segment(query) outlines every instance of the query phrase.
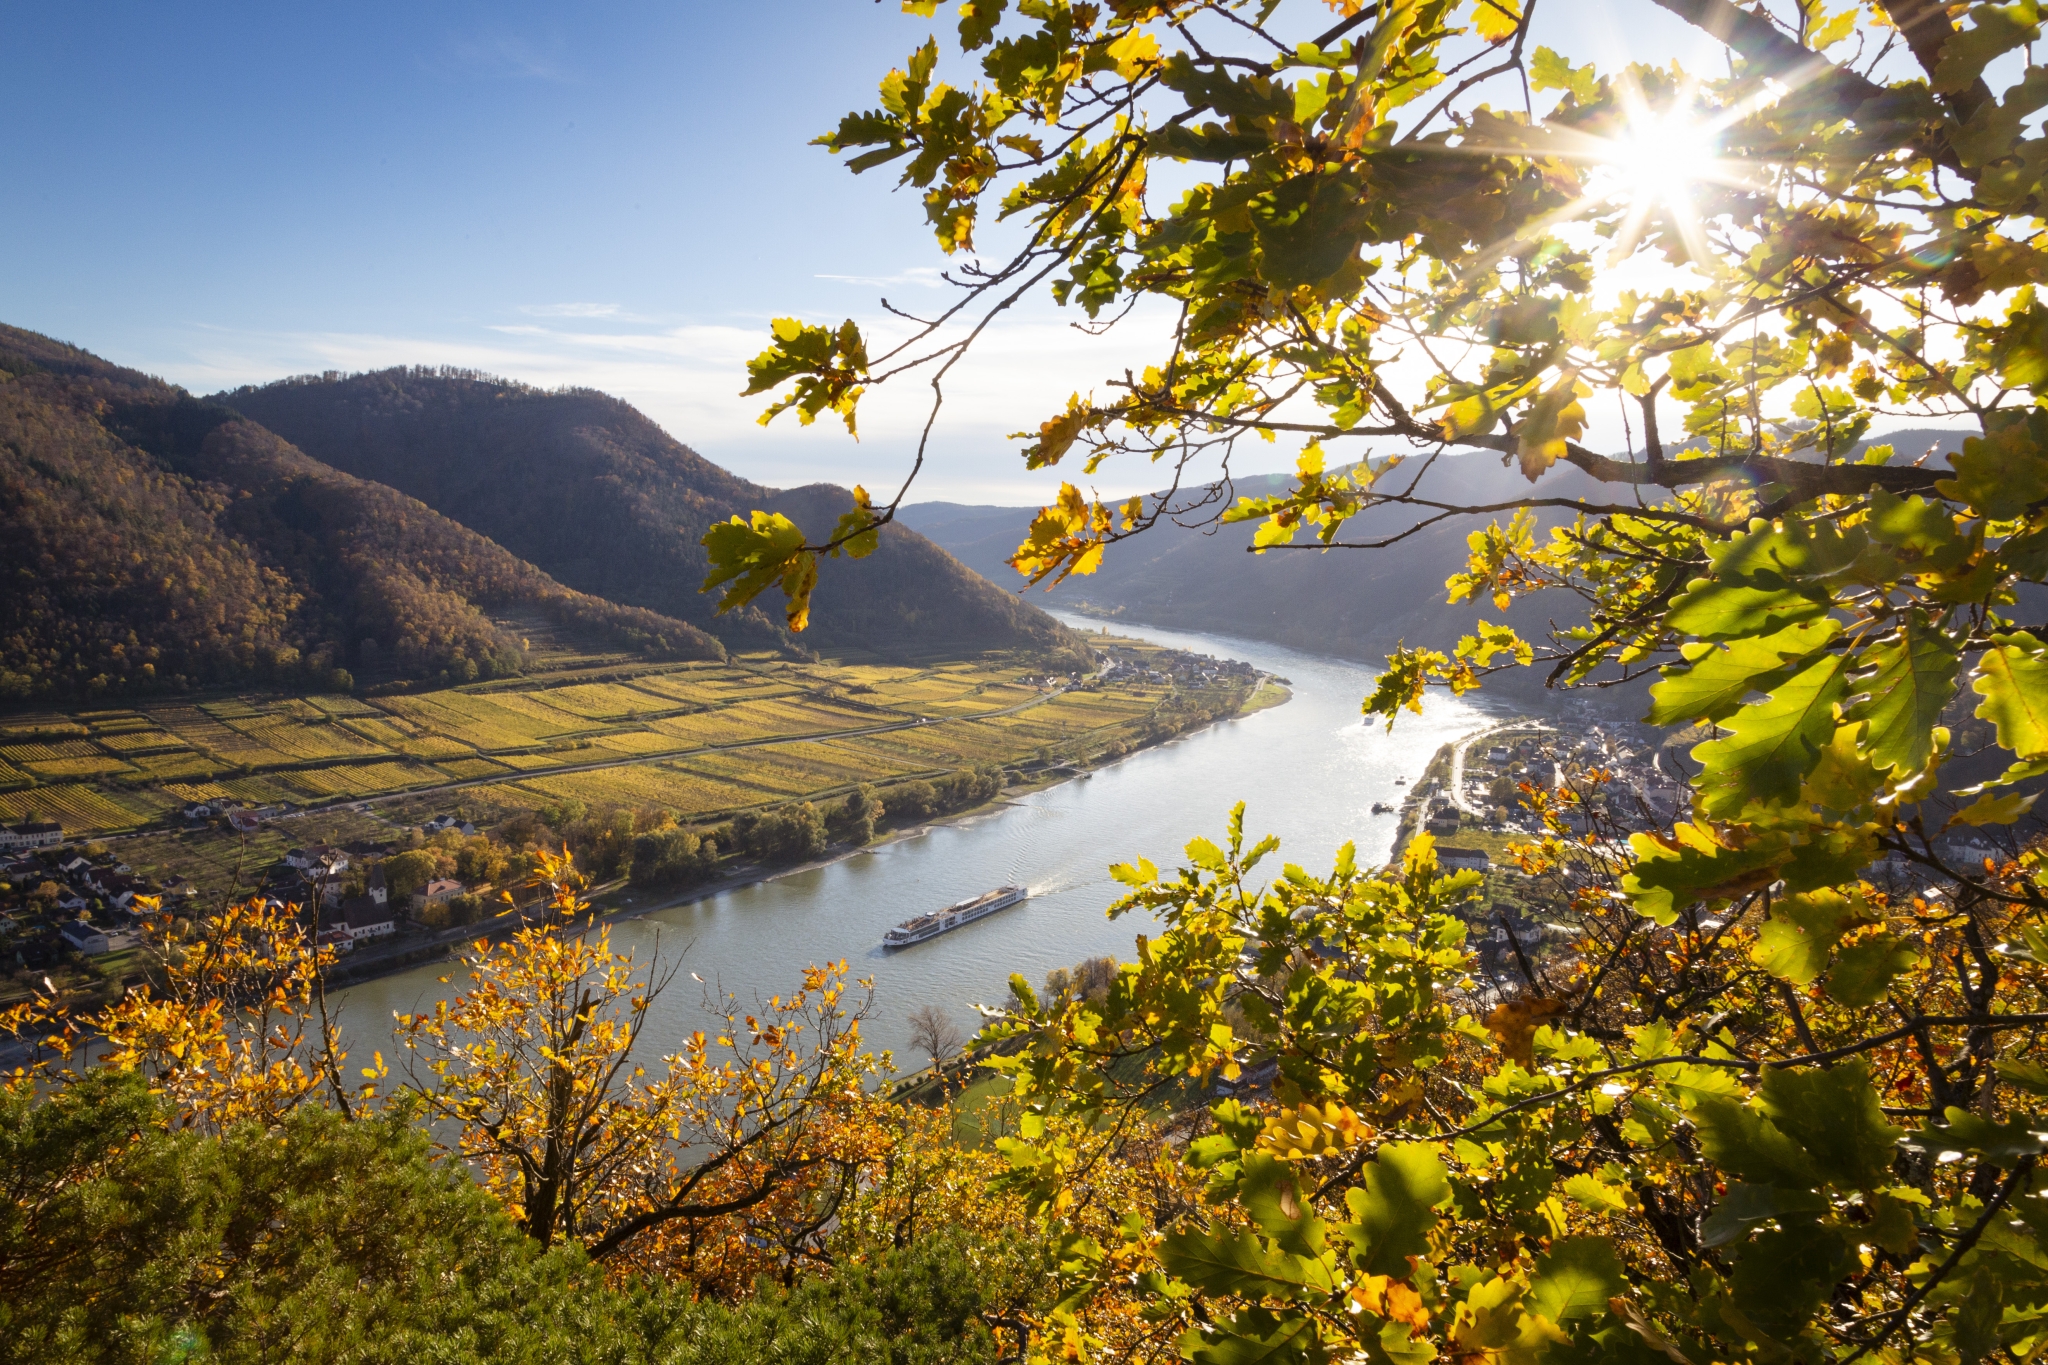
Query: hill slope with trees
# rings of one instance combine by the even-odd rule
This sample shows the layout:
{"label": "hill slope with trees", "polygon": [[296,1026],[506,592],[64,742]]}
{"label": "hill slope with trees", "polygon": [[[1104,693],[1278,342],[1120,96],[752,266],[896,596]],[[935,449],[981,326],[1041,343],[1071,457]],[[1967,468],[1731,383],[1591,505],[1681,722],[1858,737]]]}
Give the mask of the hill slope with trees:
{"label": "hill slope with trees", "polygon": [[[1292,548],[1250,555],[1258,523],[1215,524],[1213,505],[1160,519],[1150,534],[1110,547],[1093,575],[1069,577],[1050,590],[1045,602],[1137,623],[1239,635],[1309,652],[1377,663],[1402,643],[1445,649],[1471,628],[1473,605],[1447,603],[1445,581],[1466,567],[1469,534],[1486,526],[1488,516],[1452,516],[1375,554],[1316,551],[1306,535]],[[906,505],[898,518],[997,584],[1022,588],[1026,581],[1008,564],[1030,527],[1037,508],[932,502]],[[1525,496],[1527,481],[1492,456],[1446,452],[1432,462],[1432,496],[1470,505],[1488,505]],[[1504,619],[1525,636],[1547,634],[1551,621],[1584,620],[1562,593],[1513,602],[1505,612],[1478,609],[1489,620]],[[1407,530],[1422,515],[1398,503],[1365,507],[1346,526],[1343,539],[1358,543]],[[1915,428],[1878,439],[1895,447],[1895,462],[1915,458],[1929,449],[1953,449],[1960,433]],[[1235,479],[1231,494],[1254,499],[1283,496],[1295,484],[1292,475],[1271,474]],[[1599,499],[1598,483],[1574,468],[1553,475],[1553,497]],[[1509,672],[1491,685],[1504,692],[1541,691],[1541,677]],[[1564,525],[1569,514],[1540,508],[1532,513],[1540,528]],[[1411,476],[1395,469],[1377,487],[1396,490]],[[1640,709],[1641,688],[1630,688],[1622,707]],[[1183,493],[1173,505],[1190,508],[1198,499]]]}
{"label": "hill slope with trees", "polygon": [[533,615],[654,658],[722,658],[719,642],[681,621],[576,593],[488,540],[392,489],[333,470],[232,411],[38,334],[0,326],[0,583],[0,699],[107,697],[218,686],[346,686],[356,679],[459,682],[520,669],[522,641],[491,614]]}
{"label": "hill slope with trees", "polygon": [[[849,491],[826,483],[779,491],[751,483],[700,457],[624,401],[590,390],[549,392],[468,372],[403,368],[350,376],[309,376],[217,395],[218,399],[339,469],[395,487],[494,539],[576,589],[692,622],[738,648],[788,643],[781,625],[752,607],[718,618],[714,599],[699,592],[709,567],[699,540],[712,524],[758,507],[783,513],[813,536],[825,533],[853,503]],[[1048,616],[990,584],[912,530],[888,526],[872,556],[845,564],[820,602],[807,643],[911,653],[1071,648],[1075,639]]]}

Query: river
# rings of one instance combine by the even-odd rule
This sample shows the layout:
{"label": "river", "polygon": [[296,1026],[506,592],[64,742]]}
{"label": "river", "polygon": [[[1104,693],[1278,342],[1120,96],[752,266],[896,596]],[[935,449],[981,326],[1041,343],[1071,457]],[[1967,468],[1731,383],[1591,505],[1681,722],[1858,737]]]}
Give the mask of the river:
{"label": "river", "polygon": [[[748,1001],[795,988],[804,964],[847,959],[853,975],[873,977],[876,1000],[865,1033],[871,1047],[893,1049],[904,1071],[923,1063],[907,1045],[906,1015],[926,1002],[942,1006],[968,1035],[978,1026],[973,1004],[1001,1002],[1012,971],[1038,984],[1049,970],[1100,955],[1129,957],[1136,934],[1154,929],[1147,915],[1109,921],[1103,912],[1121,890],[1106,872],[1111,863],[1148,857],[1164,871],[1180,865],[1183,845],[1198,834],[1222,841],[1229,806],[1243,799],[1248,837],[1279,834],[1282,860],[1326,870],[1338,845],[1355,840],[1363,864],[1379,862],[1392,847],[1396,816],[1369,813],[1374,800],[1399,803],[1398,776],[1415,777],[1439,745],[1488,725],[1497,714],[1486,703],[1434,695],[1420,718],[1405,712],[1392,732],[1361,724],[1360,701],[1373,684],[1370,668],[1258,642],[1118,623],[1113,630],[1184,650],[1244,661],[1292,680],[1292,701],[1143,751],[1085,777],[1017,797],[987,813],[882,845],[828,865],[615,922],[614,946],[683,961],[674,986],[657,1002],[649,1040],[657,1053],[706,1020],[694,973]],[[383,1020],[430,1005],[454,963],[438,963],[364,983],[344,993],[344,1026],[360,1055],[384,1042]],[[1029,901],[909,949],[884,953],[882,933],[897,922],[997,886],[1022,883],[1032,891]],[[1055,612],[1068,624],[1092,634],[1099,623]]]}

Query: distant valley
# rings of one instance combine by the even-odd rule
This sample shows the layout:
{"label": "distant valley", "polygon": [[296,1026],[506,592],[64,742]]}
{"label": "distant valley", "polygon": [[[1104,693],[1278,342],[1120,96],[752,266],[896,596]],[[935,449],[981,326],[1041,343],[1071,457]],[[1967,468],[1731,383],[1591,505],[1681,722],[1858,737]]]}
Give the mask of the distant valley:
{"label": "distant valley", "polygon": [[[1467,536],[1489,520],[1480,516],[1452,517],[1384,549],[1288,549],[1249,554],[1256,524],[1183,526],[1164,521],[1133,540],[1109,547],[1096,574],[1072,577],[1046,594],[1030,587],[1006,562],[1026,534],[1037,508],[927,502],[905,506],[899,518],[982,575],[1030,600],[1121,621],[1242,636],[1317,654],[1377,663],[1400,642],[1448,650],[1479,619],[1506,620],[1532,641],[1540,641],[1552,626],[1583,621],[1583,606],[1568,594],[1553,592],[1517,601],[1503,614],[1487,603],[1446,604],[1444,581],[1467,563]],[[1492,454],[1445,454],[1424,489],[1437,500],[1482,506],[1528,496],[1530,485]],[[1428,516],[1427,510],[1381,505],[1347,522],[1341,538],[1361,542],[1393,535]],[[1626,503],[1627,491],[1562,467],[1545,478],[1543,496]],[[1955,439],[1954,433],[1918,429],[1889,435],[1904,460]],[[1290,475],[1256,475],[1235,480],[1234,498],[1284,494],[1294,483]],[[1541,674],[1516,669],[1488,681],[1494,692],[1525,696],[1541,690]],[[1551,508],[1535,514],[1545,528],[1566,523],[1569,514]],[[1636,707],[1634,700],[1617,703],[1624,712]],[[1214,516],[1213,506],[1190,520]]]}

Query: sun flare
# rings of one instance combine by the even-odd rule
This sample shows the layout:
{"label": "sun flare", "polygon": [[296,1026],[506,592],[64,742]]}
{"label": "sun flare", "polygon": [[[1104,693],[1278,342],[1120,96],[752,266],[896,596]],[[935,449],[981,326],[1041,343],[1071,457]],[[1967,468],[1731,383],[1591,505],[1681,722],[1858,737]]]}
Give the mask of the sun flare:
{"label": "sun flare", "polygon": [[1677,207],[1689,202],[1693,186],[1718,177],[1716,131],[1682,110],[1661,114],[1647,114],[1632,120],[1628,131],[1607,143],[1595,174],[1608,198],[1641,205]]}

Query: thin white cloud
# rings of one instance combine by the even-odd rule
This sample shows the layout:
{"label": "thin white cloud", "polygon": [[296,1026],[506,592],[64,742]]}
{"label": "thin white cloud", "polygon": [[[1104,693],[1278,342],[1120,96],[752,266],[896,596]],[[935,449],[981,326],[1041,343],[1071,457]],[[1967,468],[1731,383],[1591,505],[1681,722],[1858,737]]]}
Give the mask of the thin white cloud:
{"label": "thin white cloud", "polygon": [[530,80],[564,83],[577,79],[575,73],[554,57],[540,51],[525,39],[510,35],[480,35],[451,41],[449,51],[457,66],[467,74],[499,79]]}
{"label": "thin white cloud", "polygon": [[572,318],[617,318],[623,316],[620,305],[613,303],[570,302],[566,303],[539,305],[522,305],[517,311],[530,316]]}
{"label": "thin white cloud", "polygon": [[[892,495],[910,467],[932,394],[916,375],[872,390],[861,405],[859,442],[828,416],[805,428],[789,413],[764,429],[758,422],[768,396],[742,397],[747,362],[771,342],[766,317],[659,327],[628,325],[608,315],[540,324],[510,322],[433,335],[324,332],[259,332],[197,327],[156,355],[120,357],[200,393],[264,383],[295,373],[374,370],[400,365],[450,366],[478,370],[546,388],[590,388],[623,398],[704,456],[758,482],[782,487],[814,482],[863,483],[879,496]],[[1008,432],[1037,426],[1074,392],[1100,391],[1104,377],[1152,360],[1167,335],[1163,327],[1131,327],[1105,339],[1089,339],[1066,325],[1049,314],[991,331],[948,379],[946,403],[912,499],[1032,505],[1049,500],[1071,468],[1027,474]],[[1162,471],[1141,463],[1113,464],[1083,483],[1111,497],[1150,490]],[[902,335],[902,320],[872,315],[860,318],[877,353]],[[1291,447],[1273,458],[1291,463]]]}
{"label": "thin white cloud", "polygon": [[819,274],[814,278],[840,283],[853,284],[870,287],[886,287],[909,285],[926,288],[945,287],[944,271],[937,267],[914,267],[891,275]]}

